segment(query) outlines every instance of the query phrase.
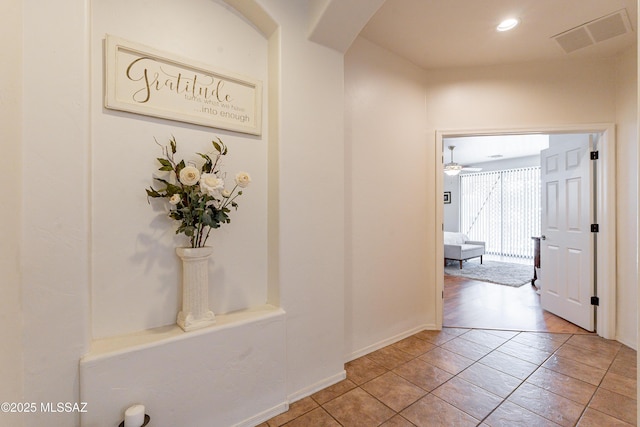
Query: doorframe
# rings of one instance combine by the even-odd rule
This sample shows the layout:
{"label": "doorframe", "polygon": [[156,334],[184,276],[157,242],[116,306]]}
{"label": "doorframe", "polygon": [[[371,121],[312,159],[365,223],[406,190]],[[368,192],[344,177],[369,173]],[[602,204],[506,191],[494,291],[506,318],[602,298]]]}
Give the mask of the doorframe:
{"label": "doorframe", "polygon": [[444,163],[443,139],[451,137],[538,134],[597,133],[603,134],[598,147],[599,159],[596,183],[596,210],[599,226],[597,256],[596,264],[597,268],[596,277],[598,288],[599,305],[596,309],[596,334],[607,339],[615,339],[616,323],[616,237],[615,148],[615,123],[598,123],[558,126],[512,128],[436,130],[435,159],[441,159],[436,168],[436,190],[433,204],[436,208],[434,234],[436,238],[436,285],[435,290],[436,312],[436,327],[441,330],[443,325],[444,267],[442,260],[444,255],[443,231],[444,227],[444,207],[442,202]]}

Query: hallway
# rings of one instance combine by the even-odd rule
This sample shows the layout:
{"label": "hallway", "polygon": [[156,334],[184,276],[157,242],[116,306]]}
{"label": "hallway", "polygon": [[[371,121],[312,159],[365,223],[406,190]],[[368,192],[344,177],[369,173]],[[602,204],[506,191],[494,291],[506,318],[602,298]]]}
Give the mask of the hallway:
{"label": "hallway", "polygon": [[541,309],[538,295],[529,284],[516,288],[445,275],[444,326],[443,331],[424,331],[346,364],[347,379],[290,405],[289,411],[273,418],[258,427],[280,427],[381,426],[385,427],[438,426],[527,426],[636,426],[636,352],[620,343],[603,339]]}
{"label": "hallway", "polygon": [[259,427],[286,426],[290,427],[371,426],[509,426],[636,426],[636,352],[618,342],[606,340],[591,334],[545,333],[455,328],[444,328],[443,331],[424,331],[346,364],[347,379],[337,384],[292,404],[289,411],[263,423]]}

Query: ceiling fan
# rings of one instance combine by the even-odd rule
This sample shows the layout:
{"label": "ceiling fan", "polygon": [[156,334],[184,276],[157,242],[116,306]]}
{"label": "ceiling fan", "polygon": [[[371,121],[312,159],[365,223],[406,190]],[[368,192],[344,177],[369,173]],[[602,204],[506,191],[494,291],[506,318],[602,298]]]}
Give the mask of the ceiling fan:
{"label": "ceiling fan", "polygon": [[454,162],[453,159],[453,151],[455,148],[455,146],[448,146],[451,153],[451,161],[444,165],[444,173],[450,176],[454,176],[459,174],[462,170],[472,172],[477,172],[482,170],[482,168],[472,167],[467,167]]}

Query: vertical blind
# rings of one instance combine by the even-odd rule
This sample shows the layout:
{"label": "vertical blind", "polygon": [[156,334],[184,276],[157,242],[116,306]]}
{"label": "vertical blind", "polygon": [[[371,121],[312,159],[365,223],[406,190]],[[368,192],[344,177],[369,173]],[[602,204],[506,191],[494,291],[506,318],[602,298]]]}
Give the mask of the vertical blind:
{"label": "vertical blind", "polygon": [[486,242],[486,253],[509,257],[533,258],[533,249],[532,236],[538,236],[540,232],[540,167],[464,174],[460,176],[461,195],[460,200],[460,230],[472,240],[480,240]]}

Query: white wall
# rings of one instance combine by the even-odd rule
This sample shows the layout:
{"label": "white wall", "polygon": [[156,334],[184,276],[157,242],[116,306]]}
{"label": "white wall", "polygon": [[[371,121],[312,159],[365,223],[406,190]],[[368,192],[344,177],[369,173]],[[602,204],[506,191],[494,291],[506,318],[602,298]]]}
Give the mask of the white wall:
{"label": "white wall", "polygon": [[[92,353],[83,358],[80,364],[81,401],[87,402],[87,412],[81,415],[81,426],[89,427],[115,426],[128,406],[135,404],[144,404],[146,412],[151,418],[151,425],[200,427],[245,425],[253,426],[286,410],[286,374],[285,315],[283,311],[270,309],[251,315],[240,313],[229,316],[218,316],[217,325],[186,334],[178,328],[155,330],[153,334],[120,337],[121,348],[114,348],[112,339],[92,344]],[[227,317],[239,317],[230,322]]]}
{"label": "white wall", "polygon": [[[154,421],[169,425],[187,424],[192,426],[231,425],[269,418],[286,408],[285,313],[266,306],[268,290],[267,233],[268,158],[270,127],[268,80],[268,40],[255,26],[223,3],[207,0],[190,0],[188,8],[173,1],[157,1],[151,10],[144,1],[93,1],[91,11],[91,89],[92,111],[91,121],[92,165],[91,171],[92,315],[93,347],[80,364],[81,399],[99,407],[81,416],[82,425],[97,426],[109,419],[117,420],[128,405],[143,402]],[[264,82],[262,136],[255,136],[103,109],[104,60],[103,46],[106,33]],[[231,223],[212,231],[207,244],[215,249],[209,272],[210,284],[209,305],[218,318],[216,326],[186,335],[174,325],[180,302],[181,264],[174,247],[187,245],[187,239],[174,233],[177,224],[166,216],[166,201],[153,199],[149,205],[143,188],[158,185],[152,179],[161,151],[154,139],[165,145],[173,134],[178,142],[177,159],[200,161],[197,152],[213,152],[212,140],[219,136],[229,148],[229,154],[222,159],[222,170],[227,173],[227,189],[231,189],[236,171],[249,171],[253,182],[237,200],[240,208],[231,212]],[[169,326],[137,334],[138,341],[110,350],[130,333]],[[249,309],[253,312],[237,319],[222,314]],[[153,340],[140,349],[140,341]],[[171,330],[160,339],[150,338]],[[140,25],[150,21],[156,25]]]}
{"label": "white wall", "polygon": [[[23,5],[23,111],[22,132],[23,136],[22,191],[23,200],[22,223],[22,285],[24,328],[24,400],[31,402],[77,402],[79,398],[78,359],[87,350],[89,342],[89,180],[90,176],[88,95],[89,68],[87,21],[87,3],[83,0],[64,0],[47,4],[36,0],[24,0]],[[50,425],[52,415],[39,412],[25,417],[25,426]],[[78,425],[78,414],[56,413],[56,424],[69,426]]]}
{"label": "white wall", "polygon": [[[635,100],[634,62],[630,59],[618,61],[612,59],[599,61],[575,61],[540,63],[458,70],[436,71],[429,72],[428,118],[435,129],[484,129],[535,128],[575,124],[616,122],[626,129],[635,129],[636,124],[632,117]],[[618,335],[623,342],[635,348],[636,342],[634,327],[636,310],[635,304],[623,304],[618,310]],[[637,241],[634,233],[629,233],[618,225],[617,239],[618,248],[635,253]],[[624,270],[627,276],[633,276],[635,269],[635,259],[618,256],[618,271]],[[631,151],[631,158],[637,140],[631,135],[617,141],[617,149],[623,152]],[[618,281],[616,290],[623,295],[634,294],[635,281]],[[624,198],[618,197],[618,216],[625,206],[620,204],[625,197],[634,207],[637,196],[631,188]],[[625,182],[624,177],[616,176],[617,182]],[[638,213],[632,209],[629,214],[635,217]]]}
{"label": "white wall", "polygon": [[[245,170],[251,174],[252,183],[237,200],[240,208],[230,213],[231,223],[212,231],[207,244],[214,248],[210,271],[211,288],[209,304],[214,313],[226,313],[263,304],[267,301],[267,190],[268,110],[264,108],[263,135],[258,137],[105,109],[103,105],[103,44],[106,33],[266,82],[267,78],[267,41],[262,34],[227,7],[211,0],[190,0],[189,8],[173,1],[157,1],[152,9],[144,2],[93,0],[92,5],[91,163],[92,279],[93,339],[128,333],[174,323],[180,302],[181,264],[174,247],[188,245],[188,239],[183,235],[175,236],[176,222],[166,216],[166,200],[153,200],[149,206],[144,189],[151,185],[160,188],[151,176],[160,167],[156,159],[162,154],[154,139],[165,145],[173,134],[178,142],[177,159],[198,161],[197,152],[213,152],[211,140],[219,136],[229,148],[229,154],[222,160],[229,190],[236,172]],[[268,94],[264,91],[263,106],[267,106]]]}
{"label": "white wall", "polygon": [[[21,89],[22,55],[21,51],[22,33],[22,2],[18,0],[0,2],[0,48],[3,53],[0,57],[0,95],[0,135],[3,165],[0,169],[0,181],[6,184],[3,191],[3,209],[0,209],[0,275],[2,283],[0,287],[0,335],[3,341],[3,349],[0,353],[0,395],[3,401],[22,402],[23,390],[22,312],[20,285],[20,265],[22,196],[21,191],[22,184],[21,173],[22,136],[21,127],[22,114]],[[0,417],[0,423],[9,423],[15,426],[23,425],[18,417],[2,413]]]}
{"label": "white wall", "polygon": [[636,238],[638,227],[638,213],[637,209],[638,195],[638,135],[637,60],[637,51],[632,47],[616,60],[616,73],[617,159],[617,219],[618,238],[617,245],[617,273],[618,277],[617,296],[617,339],[627,345],[637,349],[637,287],[638,275],[637,270],[638,242]]}
{"label": "white wall", "polygon": [[[347,313],[356,313],[348,318],[346,326],[348,349],[357,354],[375,346],[381,341],[392,339],[404,320],[414,318],[417,306],[409,306],[403,320],[394,321],[393,312],[403,310],[392,300],[383,310],[391,315],[385,319],[385,334],[375,334],[381,306],[374,303],[387,297],[386,282],[403,288],[402,293],[414,296],[425,291],[424,318],[432,319],[436,306],[435,295],[431,292],[435,278],[431,269],[439,261],[432,258],[435,247],[432,233],[437,229],[432,209],[440,209],[441,194],[435,196],[436,178],[432,173],[440,160],[430,154],[435,150],[436,130],[487,130],[536,129],[588,123],[622,122],[634,127],[633,119],[616,116],[617,94],[623,91],[634,94],[633,60],[618,61],[613,60],[545,62],[474,68],[420,71],[410,63],[363,39],[358,39],[346,55],[347,147],[354,151],[346,156],[351,162],[352,206],[348,208],[352,230],[348,228],[348,239],[352,240],[350,259],[352,269],[348,292],[366,292],[366,300],[347,296]],[[620,306],[618,331],[629,330],[628,344],[634,346],[635,306]],[[412,191],[402,191],[412,196],[402,204],[388,202],[388,190],[406,182],[407,170],[419,178],[409,184]],[[382,190],[384,203],[373,203],[370,194],[359,196],[356,185],[370,184],[373,177],[378,177],[374,188]],[[413,110],[424,111],[417,98],[426,99],[425,119],[416,118],[410,126],[404,120],[412,114],[395,106],[400,104],[411,105]],[[637,244],[635,234],[618,229],[618,247],[634,251]],[[417,260],[426,265],[424,270],[396,267],[395,260]],[[403,230],[409,230],[425,242],[400,242]],[[617,283],[621,294],[634,293],[635,281]],[[619,258],[618,269],[633,271],[636,260]],[[631,137],[618,141],[621,150],[630,151],[637,142]],[[416,139],[423,135],[421,144],[407,143],[407,133]],[[632,206],[637,196],[632,188],[627,195]],[[632,95],[625,95],[625,105],[633,103]],[[405,86],[412,88],[410,92],[396,90]],[[379,266],[383,264],[394,266],[388,269]],[[429,206],[436,200],[438,207]],[[396,251],[390,258],[390,248]],[[636,215],[635,209],[629,215]]]}
{"label": "white wall", "polygon": [[429,126],[438,129],[488,129],[553,126],[578,123],[598,123],[615,120],[614,62],[610,60],[588,61],[544,62],[488,67],[428,71],[427,103]]}
{"label": "white wall", "polygon": [[443,206],[444,231],[455,232],[459,232],[460,218],[460,180],[459,175],[453,176],[443,175],[443,191],[451,193],[450,198],[450,203]]}
{"label": "white wall", "polygon": [[280,113],[279,170],[279,258],[280,290],[281,304],[287,313],[287,374],[289,399],[296,400],[341,379],[343,375],[344,315],[344,205],[344,88],[343,55],[307,40],[307,2],[282,2],[278,0],[263,0],[265,7],[282,26],[281,37]]}
{"label": "white wall", "polygon": [[[30,169],[22,171],[24,206],[22,227],[25,271],[23,279],[25,344],[24,398],[33,402],[79,401],[78,363],[96,337],[107,337],[173,323],[177,305],[178,272],[172,249],[177,243],[166,220],[146,204],[144,188],[149,185],[157,150],[152,137],[164,142],[172,132],[187,152],[204,149],[213,135],[220,135],[230,145],[229,169],[246,168],[254,178],[230,224],[212,239],[217,252],[212,282],[222,283],[224,295],[212,295],[214,310],[231,310],[267,300],[267,293],[286,310],[286,325],[278,320],[276,329],[264,337],[263,348],[284,347],[286,354],[275,357],[277,378],[287,378],[282,390],[291,402],[344,378],[344,209],[343,54],[308,41],[307,2],[285,3],[273,0],[259,2],[279,26],[269,42],[239,28],[242,18],[218,2],[191,0],[189,7],[164,0],[145,10],[145,1],[121,2],[63,0],[50,5],[27,0],[23,4],[24,44],[24,163]],[[277,110],[276,135],[266,131],[261,139],[180,123],[104,110],[101,105],[101,40],[106,32],[266,80],[275,97],[264,101]],[[147,353],[125,348],[126,360],[112,370],[114,381],[134,366],[159,367]],[[235,401],[245,409],[234,413],[234,420],[256,416],[257,405],[274,404],[258,398],[249,402]],[[163,343],[171,348],[171,355],[194,351],[193,340]],[[56,424],[72,426],[80,422],[77,414],[56,414]],[[26,425],[48,425],[52,421],[46,413],[25,418]],[[112,406],[117,399],[105,392],[88,405]],[[266,176],[278,180],[268,201]],[[267,203],[276,214],[275,221],[267,222]],[[277,146],[267,163],[267,148],[277,141]],[[109,409],[103,418],[118,418],[121,414]],[[261,364],[248,358],[248,373]],[[207,405],[207,410],[221,412],[229,408]],[[251,383],[239,378],[238,390]],[[185,363],[191,374],[201,368]],[[279,287],[267,292],[267,281]],[[269,111],[265,111],[265,123],[271,123]],[[221,369],[236,374],[232,365]],[[267,243],[267,234],[277,239]],[[220,341],[218,349],[229,348]]]}
{"label": "white wall", "polygon": [[429,204],[434,192],[433,184],[434,152],[426,142],[425,82],[424,71],[362,38],[358,38],[345,55],[346,150],[347,232],[347,256],[345,350],[347,359],[352,359],[422,328],[435,326],[432,295],[434,291],[435,279],[429,254],[433,240],[433,216],[429,216]]}

